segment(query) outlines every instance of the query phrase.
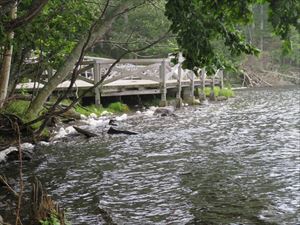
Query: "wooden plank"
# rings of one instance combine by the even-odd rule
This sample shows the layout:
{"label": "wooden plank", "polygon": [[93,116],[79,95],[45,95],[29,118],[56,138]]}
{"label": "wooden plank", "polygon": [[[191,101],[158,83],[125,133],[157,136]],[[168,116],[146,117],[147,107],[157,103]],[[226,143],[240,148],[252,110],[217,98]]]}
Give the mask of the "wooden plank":
{"label": "wooden plank", "polygon": [[101,94],[102,97],[116,96],[120,96],[137,95],[142,95],[155,94],[159,94],[161,93],[160,89],[143,89],[145,90],[140,91],[142,90],[125,90],[122,92],[111,92],[107,93],[104,89],[103,92]]}
{"label": "wooden plank", "polygon": [[91,84],[94,84],[94,80],[92,80],[88,78],[84,77],[80,75],[79,75],[77,79],[80,80],[82,80]]}
{"label": "wooden plank", "polygon": [[89,65],[85,67],[78,70],[78,74],[80,74],[88,70],[90,70],[95,66],[93,65]]}
{"label": "wooden plank", "polygon": [[[147,65],[157,63],[161,63],[163,61],[170,61],[169,59],[165,59],[161,58],[162,59],[124,59],[120,60],[118,64],[126,64],[143,65]],[[112,64],[117,60],[113,59],[95,59],[96,62],[103,64]]]}

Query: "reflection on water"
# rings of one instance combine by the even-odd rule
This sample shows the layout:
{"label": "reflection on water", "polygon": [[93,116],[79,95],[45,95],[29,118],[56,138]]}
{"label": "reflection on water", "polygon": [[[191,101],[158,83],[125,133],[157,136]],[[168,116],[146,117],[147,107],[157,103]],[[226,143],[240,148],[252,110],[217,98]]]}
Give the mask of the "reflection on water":
{"label": "reflection on water", "polygon": [[[97,209],[98,206],[108,210],[117,224],[281,224],[298,224],[300,219],[299,213],[300,189],[299,177],[300,165],[299,133],[300,125],[300,102],[299,88],[285,89],[251,90],[238,93],[238,97],[225,102],[212,104],[205,106],[185,108],[177,112],[178,117],[165,117],[161,118],[142,116],[122,122],[124,127],[140,132],[135,136],[98,137],[88,141],[74,140],[49,147],[39,148],[34,162],[25,168],[26,178],[34,174],[39,176],[50,194],[67,208],[69,217],[74,224],[98,224],[100,220]],[[0,196],[0,202],[8,198]],[[10,176],[17,176],[12,173],[10,169]]]}

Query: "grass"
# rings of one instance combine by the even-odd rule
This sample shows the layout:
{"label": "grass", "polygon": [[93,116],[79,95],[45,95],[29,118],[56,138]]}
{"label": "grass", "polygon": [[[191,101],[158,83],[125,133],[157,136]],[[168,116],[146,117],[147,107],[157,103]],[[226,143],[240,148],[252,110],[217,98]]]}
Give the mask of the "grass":
{"label": "grass", "polygon": [[[218,96],[233,97],[234,95],[234,93],[231,88],[226,88],[220,89],[220,87],[214,87],[214,94],[217,98]],[[210,96],[211,88],[209,87],[205,87],[204,92],[207,97]]]}
{"label": "grass", "polygon": [[17,100],[9,102],[9,104],[4,108],[3,112],[6,113],[14,114],[21,118],[24,118],[25,116],[26,111],[28,108],[30,104],[30,102],[28,101],[20,100]]}
{"label": "grass", "polygon": [[106,108],[101,107],[94,105],[92,105],[84,107],[80,105],[76,105],[75,107],[75,111],[83,115],[88,116],[93,113],[99,116],[105,111],[113,113],[119,113],[128,112],[130,111],[128,106],[127,105],[120,102],[114,102],[116,103],[112,103]]}
{"label": "grass", "polygon": [[95,105],[92,105],[84,107],[80,105],[77,105],[73,108],[75,108],[75,111],[83,115],[88,116],[93,113],[97,115],[98,116],[102,115],[101,114],[104,110],[103,108]]}
{"label": "grass", "polygon": [[127,105],[120,102],[117,102],[109,104],[108,109],[107,107],[107,111],[115,113],[128,112],[130,111],[128,106]]}

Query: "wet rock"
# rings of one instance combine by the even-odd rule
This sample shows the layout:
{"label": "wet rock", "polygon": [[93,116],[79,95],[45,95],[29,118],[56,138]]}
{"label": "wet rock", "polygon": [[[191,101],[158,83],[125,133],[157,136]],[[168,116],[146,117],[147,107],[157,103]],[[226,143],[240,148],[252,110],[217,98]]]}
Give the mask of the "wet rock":
{"label": "wet rock", "polygon": [[224,101],[228,99],[228,97],[224,96],[219,96],[215,99],[218,101]]}
{"label": "wet rock", "polygon": [[124,130],[119,130],[115,129],[112,127],[111,126],[107,132],[109,134],[122,134],[133,135],[137,135],[138,133],[130,131]]}
{"label": "wet rock", "polygon": [[99,136],[96,134],[91,132],[80,128],[75,126],[72,127],[79,133],[82,134],[86,137],[89,138]]}
{"label": "wet rock", "polygon": [[[13,151],[9,152],[6,156],[6,159],[8,162],[13,161],[19,160],[19,152],[16,147],[15,151]],[[32,159],[33,155],[33,151],[29,149],[25,149],[27,150],[22,150],[22,160],[30,161]]]}
{"label": "wet rock", "polygon": [[175,115],[174,112],[175,111],[174,107],[170,106],[166,106],[168,107],[160,107],[156,109],[155,108],[154,115],[167,116],[171,116]]}

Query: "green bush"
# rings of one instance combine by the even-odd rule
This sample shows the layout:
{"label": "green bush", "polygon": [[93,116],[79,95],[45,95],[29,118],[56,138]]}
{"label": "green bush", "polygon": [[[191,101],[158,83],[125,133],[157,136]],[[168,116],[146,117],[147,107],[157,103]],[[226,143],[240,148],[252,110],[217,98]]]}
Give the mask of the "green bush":
{"label": "green bush", "polygon": [[117,102],[109,104],[108,109],[108,111],[113,112],[127,112],[129,111],[129,107],[127,105],[120,102]]}
{"label": "green bush", "polygon": [[[233,97],[234,95],[234,93],[231,88],[227,88],[219,89],[221,88],[217,86],[215,87],[214,88],[214,94],[217,98],[218,96]],[[207,97],[209,97],[210,96],[211,88],[209,87],[205,87],[204,92]]]}
{"label": "green bush", "polygon": [[229,97],[233,97],[234,95],[234,93],[232,89],[230,88],[224,88],[220,90],[219,95],[222,96]]}
{"label": "green bush", "polygon": [[92,105],[84,107],[80,105],[76,105],[75,107],[75,111],[83,115],[88,116],[93,113],[97,115],[98,116],[102,115],[101,114],[104,110],[103,108],[95,105]]}

